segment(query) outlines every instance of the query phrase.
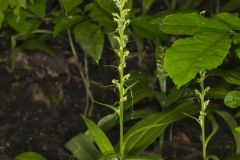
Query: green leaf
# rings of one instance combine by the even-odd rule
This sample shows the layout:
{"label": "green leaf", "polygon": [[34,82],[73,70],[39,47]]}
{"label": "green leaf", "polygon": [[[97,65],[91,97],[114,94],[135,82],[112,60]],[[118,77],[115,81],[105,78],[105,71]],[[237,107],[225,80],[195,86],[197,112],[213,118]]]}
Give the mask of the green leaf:
{"label": "green leaf", "polygon": [[22,153],[16,156],[15,159],[16,160],[48,160],[46,158],[39,154],[34,152],[25,152],[23,153]]}
{"label": "green leaf", "polygon": [[226,12],[227,12],[239,9],[240,7],[240,0],[228,0],[230,1],[226,1],[228,2],[226,3],[222,6],[221,11]]}
{"label": "green leaf", "polygon": [[203,0],[188,0],[179,8],[182,10],[188,10],[193,9],[199,5]]}
{"label": "green leaf", "polygon": [[239,154],[240,154],[240,134],[237,132],[236,132],[235,128],[239,127],[238,126],[238,125],[234,117],[229,113],[225,111],[217,110],[213,111],[216,112],[227,124],[231,130],[234,138],[235,139],[236,147],[236,153]]}
{"label": "green leaf", "polygon": [[115,153],[114,149],[111,143],[105,134],[93,121],[82,115],[82,117],[89,130],[90,136],[96,143],[103,154],[103,155],[112,154],[110,153]]}
{"label": "green leaf", "polygon": [[96,22],[102,26],[106,30],[104,31],[110,32],[114,32],[116,27],[116,22],[115,24],[113,20],[112,19],[112,15],[107,12],[98,5],[95,3],[89,3],[84,9],[86,13],[87,11],[89,18],[90,16],[91,20]]}
{"label": "green leaf", "polygon": [[156,0],[143,0],[142,2],[143,14],[147,13],[148,11],[155,1]]}
{"label": "green leaf", "polygon": [[45,18],[46,6],[46,0],[35,0],[33,4],[29,3],[28,5],[28,9],[37,16],[43,19]]}
{"label": "green leaf", "polygon": [[[142,120],[140,121],[128,130],[124,137],[124,140],[129,139],[126,143],[125,154],[128,155],[135,155],[139,153],[155,141],[168,125],[175,121],[176,121],[185,117],[184,113],[190,114],[191,115],[198,112],[199,109],[198,104],[196,104],[192,102],[184,102],[173,108],[171,108],[167,111],[166,111],[159,113],[154,113],[148,116]],[[140,130],[145,127],[146,127],[146,129],[141,131],[142,132],[135,133],[138,130]],[[151,125],[159,125],[158,127],[150,127],[148,126],[153,126]],[[134,132],[134,136],[132,136],[132,135]]]}
{"label": "green leaf", "polygon": [[66,15],[67,15],[75,8],[83,2],[83,0],[61,0],[62,2],[62,4],[64,8]]}
{"label": "green leaf", "polygon": [[240,127],[238,127],[236,128],[235,129],[239,134],[240,132]]}
{"label": "green leaf", "polygon": [[236,55],[237,53],[238,58],[240,58],[240,48],[236,48],[238,49],[235,49]]}
{"label": "green leaf", "polygon": [[50,56],[54,56],[55,54],[54,50],[49,47],[46,43],[44,39],[33,39],[31,40],[25,41],[25,42],[22,47],[29,50],[38,50],[42,51],[46,53]]}
{"label": "green leaf", "polygon": [[240,67],[236,67],[238,68],[234,68],[226,70],[220,69],[216,69],[213,73],[214,75],[223,77],[226,82],[233,84],[240,85]]}
{"label": "green leaf", "polygon": [[21,16],[21,9],[26,9],[27,5],[27,1],[25,0],[10,0],[9,3],[10,7],[13,8],[13,12],[16,17],[16,20],[19,21]]}
{"label": "green leaf", "polygon": [[30,33],[38,28],[41,22],[39,20],[35,19],[30,19],[28,20],[24,18],[25,14],[24,12],[21,12],[21,17],[19,21],[17,21],[17,17],[12,14],[11,13],[8,17],[7,15],[7,21],[10,26],[15,30],[20,33],[25,34],[26,34]]}
{"label": "green leaf", "polygon": [[240,106],[240,91],[232,91],[230,92],[225,96],[224,101],[225,105],[231,108],[236,108]]}
{"label": "green leaf", "polygon": [[162,35],[164,34],[159,30],[159,29],[158,25],[150,23],[153,18],[149,16],[141,16],[134,18],[131,22],[131,26],[136,34],[143,38],[146,38],[151,40],[155,40],[161,36]]}
{"label": "green leaf", "polygon": [[232,31],[226,25],[216,20],[212,19],[208,19],[197,13],[188,13],[184,14],[174,14],[166,16],[163,20],[160,25],[160,29],[164,32],[172,34],[183,35],[192,35],[201,32],[213,32],[211,31],[218,32],[223,32],[221,33]]}
{"label": "green leaf", "polygon": [[216,86],[218,87],[211,88],[208,93],[208,97],[210,98],[217,99],[222,99],[220,100],[224,99],[224,98],[227,94],[229,91],[227,90],[229,89],[224,86]]}
{"label": "green leaf", "polygon": [[75,136],[68,141],[65,146],[78,160],[95,160],[100,158],[101,154],[93,143],[86,135],[82,134],[77,134],[79,135]]}
{"label": "green leaf", "polygon": [[62,17],[56,22],[56,23],[54,27],[53,35],[56,36],[61,32],[69,28],[73,25],[83,20],[84,18],[84,17],[77,15],[68,15],[70,16]]}
{"label": "green leaf", "polygon": [[239,160],[240,159],[240,155],[236,155],[228,157],[224,160]]}
{"label": "green leaf", "polygon": [[164,65],[169,75],[177,86],[178,88],[185,84],[194,78],[199,71],[203,69],[211,69],[215,68],[221,64],[226,56],[231,45],[231,42],[228,36],[229,35],[225,33],[203,32],[205,33],[198,34],[193,37],[177,40],[170,48],[166,50],[166,55],[164,61]]}
{"label": "green leaf", "polygon": [[234,44],[239,44],[240,42],[240,34],[235,32],[236,33],[233,33],[232,37],[231,37]]}
{"label": "green leaf", "polygon": [[220,21],[224,23],[230,28],[234,30],[239,30],[240,28],[240,19],[238,15],[236,15],[228,13],[220,13],[216,15],[215,18]]}
{"label": "green leaf", "polygon": [[76,39],[80,45],[81,47],[85,52],[87,54],[93,58],[97,64],[98,64],[102,54],[104,43],[104,35],[99,26],[89,22],[85,22],[80,24],[74,28],[74,34]]}

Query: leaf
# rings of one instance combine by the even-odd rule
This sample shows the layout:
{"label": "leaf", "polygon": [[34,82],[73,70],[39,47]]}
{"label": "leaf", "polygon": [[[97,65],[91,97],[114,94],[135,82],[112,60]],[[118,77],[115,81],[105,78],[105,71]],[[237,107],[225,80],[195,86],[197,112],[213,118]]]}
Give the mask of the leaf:
{"label": "leaf", "polygon": [[41,18],[42,19],[46,18],[45,17],[46,7],[46,0],[35,0],[33,4],[29,3],[28,5],[28,9],[37,16]]}
{"label": "leaf", "polygon": [[199,5],[203,0],[188,0],[179,8],[182,10],[188,10],[193,9]]}
{"label": "leaf", "polygon": [[233,84],[240,85],[240,67],[235,67],[237,68],[234,68],[226,70],[220,69],[216,69],[213,73],[214,75],[223,77],[226,82]]}
{"label": "leaf", "polygon": [[21,15],[21,9],[26,9],[27,5],[27,1],[25,0],[13,0],[9,1],[9,5],[10,5],[12,9],[13,7],[13,12],[16,17],[17,23],[20,19]]}
{"label": "leaf", "polygon": [[191,115],[198,112],[199,108],[198,109],[198,104],[196,104],[192,102],[184,102],[175,107],[163,112],[158,113],[154,113],[146,117],[142,120],[140,121],[128,130],[124,137],[125,141],[129,137],[136,131],[142,128],[147,127],[153,125],[159,125],[159,127],[149,128],[138,133],[137,133],[128,140],[126,144],[125,153],[127,155],[135,155],[141,152],[142,151],[155,141],[168,125],[160,125],[163,124],[170,124],[175,121],[176,121],[185,117],[184,113],[190,114]]}
{"label": "leaf", "polygon": [[131,26],[136,34],[143,38],[146,38],[151,40],[155,40],[160,37],[160,36],[164,34],[165,33],[162,33],[159,29],[158,25],[156,24],[154,24],[150,23],[152,19],[152,17],[148,16],[141,16],[134,18],[131,22]]}
{"label": "leaf", "polygon": [[22,153],[16,156],[15,159],[16,160],[48,160],[46,158],[39,154],[34,152],[25,152],[23,153]]}
{"label": "leaf", "polygon": [[175,41],[171,47],[166,50],[166,55],[164,59],[164,64],[165,68],[169,75],[177,86],[178,88],[185,84],[194,78],[199,71],[203,69],[207,69],[209,70],[215,68],[221,64],[226,56],[231,45],[231,41],[226,33],[215,33],[206,32],[204,33],[198,34],[193,37],[189,38],[182,39]]}
{"label": "leaf", "polygon": [[83,20],[84,18],[84,17],[77,15],[68,15],[70,16],[62,17],[56,22],[56,23],[54,27],[53,35],[56,36],[63,31],[69,28],[73,25]]}
{"label": "leaf", "polygon": [[64,8],[66,15],[67,15],[75,8],[83,2],[83,0],[61,0],[62,2],[62,4]]}
{"label": "leaf", "polygon": [[65,147],[70,151],[71,151],[74,156],[79,160],[95,160],[100,158],[101,154],[92,142],[86,135],[82,134],[77,134],[79,135],[75,136],[65,144]]}
{"label": "leaf", "polygon": [[19,21],[17,21],[17,17],[12,14],[11,13],[8,17],[7,15],[7,21],[10,26],[15,30],[20,33],[25,34],[26,34],[30,33],[38,28],[41,22],[39,20],[35,19],[30,19],[28,20],[23,17],[25,17],[25,13],[23,12],[21,12],[21,17]]}
{"label": "leaf", "polygon": [[187,13],[183,14],[175,14],[169,15],[164,18],[160,24],[160,29],[164,32],[171,34],[184,35],[192,35],[201,32],[223,32],[221,33],[232,31],[226,25],[216,20],[212,19],[208,19],[204,17],[197,13]]}
{"label": "leaf", "polygon": [[155,1],[156,0],[143,0],[142,2],[143,14],[147,13],[148,11]]}
{"label": "leaf", "polygon": [[49,47],[46,43],[44,39],[34,39],[26,41],[25,42],[22,47],[26,49],[33,50],[38,50],[42,51],[46,53],[50,56],[54,56],[55,54],[54,50]]}
{"label": "leaf", "polygon": [[240,159],[240,155],[236,155],[228,157],[224,160],[239,160]]}
{"label": "leaf", "polygon": [[87,54],[93,58],[97,64],[98,64],[102,54],[104,43],[104,35],[101,30],[99,26],[89,22],[83,22],[75,27],[74,30],[74,34],[76,39],[86,54]]}
{"label": "leaf", "polygon": [[109,32],[114,32],[116,27],[116,22],[115,24],[113,20],[112,19],[112,15],[110,14],[100,7],[95,3],[90,3],[84,8],[85,12],[88,12],[88,16],[92,19],[91,20],[96,22],[102,26],[103,26],[106,31]]}
{"label": "leaf", "polygon": [[238,126],[238,125],[234,117],[229,113],[225,111],[217,110],[213,111],[216,113],[223,118],[223,119],[227,124],[231,130],[234,138],[235,139],[236,147],[236,153],[239,154],[240,154],[240,134],[235,131],[235,128],[239,127]]}
{"label": "leaf", "polygon": [[238,128],[235,128],[235,132],[236,130],[240,135],[240,127],[236,127]]}
{"label": "leaf", "polygon": [[240,106],[240,91],[232,91],[230,92],[225,96],[224,101],[225,105],[231,108],[236,108]]}
{"label": "leaf", "polygon": [[240,58],[240,48],[236,48],[238,49],[235,49],[236,55],[237,53],[238,58]]}
{"label": "leaf", "polygon": [[227,12],[239,9],[240,7],[240,0],[230,0],[222,6],[221,11],[223,12]]}
{"label": "leaf", "polygon": [[215,16],[216,20],[218,20],[224,23],[230,28],[233,30],[239,30],[240,28],[240,19],[238,15],[236,15],[228,13],[220,13]]}
{"label": "leaf", "polygon": [[110,153],[115,153],[114,149],[111,143],[105,134],[93,121],[82,115],[82,117],[89,130],[90,136],[96,143],[103,154],[103,155],[112,154]]}

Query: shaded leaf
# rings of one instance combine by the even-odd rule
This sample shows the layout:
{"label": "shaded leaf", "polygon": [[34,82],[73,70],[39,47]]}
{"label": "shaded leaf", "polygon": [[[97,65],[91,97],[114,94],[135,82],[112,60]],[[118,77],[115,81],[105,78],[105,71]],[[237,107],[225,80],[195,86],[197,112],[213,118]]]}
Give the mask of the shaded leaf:
{"label": "shaded leaf", "polygon": [[147,13],[148,11],[155,1],[156,0],[143,0],[142,2],[143,14]]}
{"label": "shaded leaf", "polygon": [[230,92],[225,96],[224,101],[225,105],[231,108],[236,108],[240,106],[240,91],[232,91]]}
{"label": "shaded leaf", "polygon": [[235,68],[226,70],[220,69],[216,69],[213,73],[214,75],[223,77],[226,82],[233,84],[240,85],[240,67]]}
{"label": "shaded leaf", "polygon": [[62,17],[56,22],[56,23],[54,27],[53,35],[55,36],[59,34],[61,32],[67,29],[73,25],[84,19],[84,17],[77,15],[68,15],[70,16]]}
{"label": "shaded leaf", "polygon": [[180,9],[185,10],[193,9],[199,5],[203,0],[187,0],[180,8]]}
{"label": "shaded leaf", "polygon": [[213,111],[215,112],[220,116],[222,117],[220,118],[224,118],[223,119],[227,124],[231,130],[234,138],[235,140],[236,146],[236,150],[237,154],[240,154],[240,135],[239,133],[235,131],[235,128],[239,127],[238,126],[238,125],[234,117],[229,113],[225,111],[217,110]]}
{"label": "shaded leaf", "polygon": [[94,140],[103,154],[103,155],[112,154],[110,153],[115,153],[114,149],[111,143],[105,134],[93,121],[82,115],[82,117],[89,130],[90,137]]}
{"label": "shaded leaf", "polygon": [[226,1],[228,2],[226,3],[222,6],[221,11],[227,12],[225,11],[231,11],[236,10],[240,8],[240,0],[228,0],[230,1]]}
{"label": "shaded leaf", "polygon": [[65,12],[67,15],[75,8],[83,2],[83,0],[61,0],[62,2],[62,4],[64,8]]}
{"label": "shaded leaf", "polygon": [[16,156],[15,159],[16,160],[48,160],[46,158],[39,154],[34,152],[25,152],[23,153],[22,153]]}
{"label": "shaded leaf", "polygon": [[101,30],[99,26],[89,22],[83,22],[75,27],[74,30],[74,34],[76,39],[85,53],[92,57],[95,61],[98,64],[101,57],[103,49],[104,41],[104,35]]}
{"label": "shaded leaf", "polygon": [[77,134],[79,135],[75,136],[68,141],[65,146],[78,160],[94,160],[99,159],[99,158],[101,154],[92,142],[86,135],[82,134]]}
{"label": "shaded leaf", "polygon": [[[191,115],[198,112],[199,108],[198,109],[198,104],[196,104],[192,102],[184,102],[175,107],[170,109],[167,111],[158,113],[154,113],[146,117],[142,120],[140,121],[128,130],[124,137],[125,140],[132,135],[132,133],[139,129],[153,125],[159,125],[159,127],[149,128],[138,133],[137,133],[128,140],[126,144],[125,153],[131,155],[135,155],[139,153],[155,141],[168,125],[169,124],[185,117],[184,113],[190,114]],[[161,124],[165,124],[166,125],[161,125]]]}
{"label": "shaded leaf", "polygon": [[166,55],[164,60],[164,64],[165,68],[169,75],[177,86],[178,88],[185,84],[194,78],[199,71],[203,69],[211,69],[215,68],[221,64],[226,56],[231,45],[231,41],[226,33],[216,33],[212,32],[212,33],[205,32],[205,33],[198,34],[193,37],[177,40],[171,47],[166,50]]}
{"label": "shaded leaf", "polygon": [[212,19],[208,19],[197,13],[188,13],[184,14],[172,14],[165,17],[160,24],[160,29],[164,32],[172,34],[183,35],[192,35],[201,32],[208,32],[212,31],[217,32],[227,32],[232,31],[226,25],[216,20]]}
{"label": "shaded leaf", "polygon": [[29,3],[28,5],[28,9],[32,12],[37,16],[43,19],[45,18],[46,6],[46,0],[35,0],[33,4]]}

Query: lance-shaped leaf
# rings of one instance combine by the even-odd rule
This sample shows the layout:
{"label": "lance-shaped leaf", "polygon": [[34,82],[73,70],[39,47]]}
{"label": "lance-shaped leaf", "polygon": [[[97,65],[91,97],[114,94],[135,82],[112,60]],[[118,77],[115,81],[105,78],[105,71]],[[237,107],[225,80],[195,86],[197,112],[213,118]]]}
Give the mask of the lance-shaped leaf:
{"label": "lance-shaped leaf", "polygon": [[73,9],[83,2],[83,0],[61,0],[62,2],[62,4],[66,13],[66,14],[70,13]]}
{"label": "lance-shaped leaf", "polygon": [[96,143],[103,154],[103,155],[112,154],[110,153],[115,153],[114,149],[111,143],[105,134],[93,121],[82,115],[82,117],[89,130],[89,134],[90,136]]}
{"label": "lance-shaped leaf", "polygon": [[125,154],[128,155],[135,155],[141,152],[142,151],[155,141],[168,125],[169,124],[173,122],[183,118],[186,117],[184,113],[191,115],[197,113],[199,110],[199,105],[192,102],[184,102],[173,108],[169,108],[169,110],[167,111],[162,112],[158,113],[154,113],[146,117],[142,120],[140,121],[131,128],[127,132],[124,137],[125,143],[124,141],[125,147]]}
{"label": "lance-shaped leaf", "polygon": [[160,25],[160,29],[166,33],[184,35],[192,35],[199,32],[206,32],[210,31],[227,32],[231,31],[231,29],[225,25],[225,24],[214,19],[209,19],[197,13],[189,13],[185,14],[174,14],[166,16],[163,20]]}
{"label": "lance-shaped leaf", "polygon": [[211,69],[215,68],[221,64],[226,56],[231,45],[231,41],[226,33],[208,32],[198,34],[193,37],[177,40],[170,48],[166,50],[166,55],[164,61],[165,61],[164,65],[170,77],[171,77],[178,88],[185,84],[194,78],[199,71],[203,69]]}

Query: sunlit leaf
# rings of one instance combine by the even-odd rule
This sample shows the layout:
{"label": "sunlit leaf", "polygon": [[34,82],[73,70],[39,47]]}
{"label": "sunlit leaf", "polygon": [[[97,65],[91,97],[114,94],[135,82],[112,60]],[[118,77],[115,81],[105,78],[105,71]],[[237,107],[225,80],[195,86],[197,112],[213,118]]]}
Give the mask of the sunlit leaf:
{"label": "sunlit leaf", "polygon": [[226,56],[231,45],[231,42],[228,36],[229,35],[225,33],[203,32],[205,33],[198,34],[193,37],[177,40],[170,48],[166,50],[166,55],[164,61],[165,61],[164,65],[169,75],[177,86],[178,88],[185,84],[194,78],[199,71],[203,69],[207,69],[207,70],[215,68],[221,64]]}
{"label": "sunlit leaf", "polygon": [[240,19],[238,15],[236,15],[228,13],[220,13],[216,15],[215,18],[220,21],[221,21],[227,25],[229,27],[234,30],[239,30],[240,28]]}
{"label": "sunlit leaf", "polygon": [[201,32],[210,32],[214,31],[215,32],[222,32],[222,33],[231,31],[231,29],[225,25],[225,24],[213,19],[209,19],[197,13],[186,13],[184,14],[172,14],[165,17],[161,23],[160,21],[160,29],[165,32],[168,33],[172,34],[185,35],[190,35],[195,34]]}

